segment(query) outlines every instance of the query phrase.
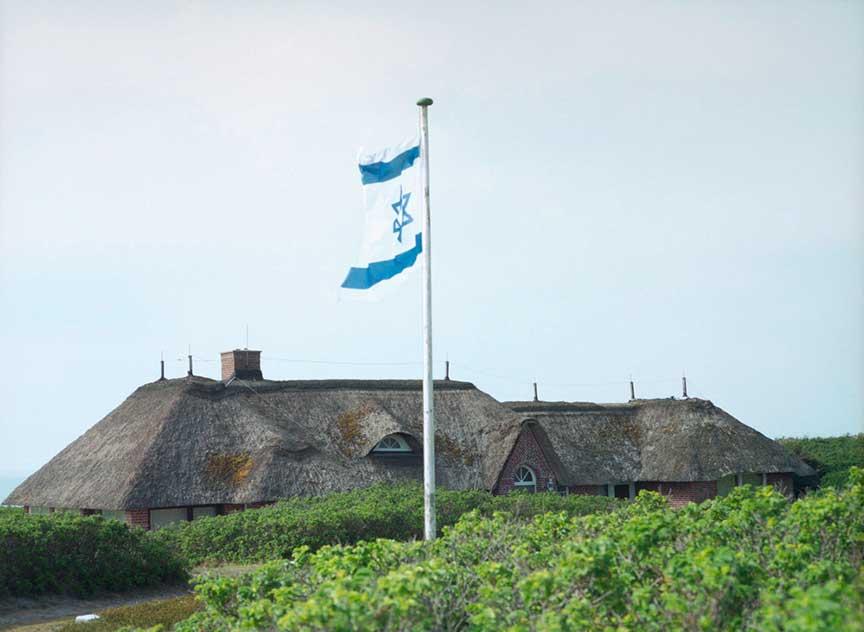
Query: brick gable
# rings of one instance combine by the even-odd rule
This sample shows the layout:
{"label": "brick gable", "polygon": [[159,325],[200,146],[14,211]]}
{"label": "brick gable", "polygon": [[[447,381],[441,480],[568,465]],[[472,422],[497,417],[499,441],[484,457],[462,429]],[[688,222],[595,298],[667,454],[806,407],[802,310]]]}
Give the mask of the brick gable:
{"label": "brick gable", "polygon": [[536,478],[538,491],[546,490],[547,481],[552,478],[557,490],[557,478],[549,461],[543,451],[530,425],[524,424],[515,444],[502,469],[495,487],[495,493],[504,494],[512,491],[515,473],[519,467],[525,465],[534,471]]}

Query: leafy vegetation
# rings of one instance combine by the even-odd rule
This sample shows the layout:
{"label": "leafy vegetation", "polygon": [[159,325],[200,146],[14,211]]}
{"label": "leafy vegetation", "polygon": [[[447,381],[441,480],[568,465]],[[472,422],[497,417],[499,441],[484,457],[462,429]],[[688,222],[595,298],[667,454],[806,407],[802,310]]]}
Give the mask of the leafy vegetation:
{"label": "leafy vegetation", "polygon": [[782,438],[777,440],[784,446],[816,469],[820,473],[822,486],[842,486],[848,481],[850,469],[854,467],[864,467],[864,434],[834,437],[820,438]]}
{"label": "leafy vegetation", "polygon": [[100,619],[90,622],[84,625],[71,622],[58,628],[58,632],[110,632],[133,628],[148,628],[156,626],[171,626],[176,623],[187,618],[202,607],[192,594],[177,598],[151,601],[133,605],[108,609],[98,612]]}
{"label": "leafy vegetation", "polygon": [[100,590],[118,591],[141,586],[154,585],[185,577],[187,565],[167,546],[139,529],[131,529],[122,523],[97,517],[87,517],[66,513],[46,515],[28,515],[18,511],[2,511],[0,518],[0,596],[33,596],[45,593],[69,593],[84,596]]}
{"label": "leafy vegetation", "polygon": [[[114,520],[63,513],[30,516],[18,510],[5,510],[0,513],[0,595],[33,596],[48,593],[90,594],[102,590],[120,591],[184,578],[187,568],[203,562],[256,562],[288,557],[298,545],[313,550],[327,544],[347,544],[366,539],[385,538],[404,540],[420,537],[423,531],[422,489],[415,484],[377,487],[319,497],[292,499],[267,508],[183,523],[155,532],[145,532]],[[483,491],[441,491],[439,495],[438,514],[440,526],[453,525],[461,515],[475,509],[486,516],[503,509],[519,516],[531,516],[548,511],[563,511],[571,516],[615,508],[624,504],[604,497],[569,496],[544,494],[497,497]]]}
{"label": "leafy vegetation", "polygon": [[296,548],[290,560],[270,562],[246,577],[207,579],[195,587],[206,608],[175,627],[178,632],[245,629],[323,630],[663,630],[851,631],[864,629],[864,471],[855,468],[847,489],[824,489],[792,504],[770,487],[737,487],[728,496],[672,511],[661,496],[646,491],[619,511],[572,517],[563,512],[540,514],[530,520],[514,520],[510,514],[470,512],[434,542],[378,540],[324,547],[313,553],[307,545]]}
{"label": "leafy vegetation", "polygon": [[[289,499],[267,508],[176,524],[152,534],[153,538],[172,547],[191,565],[214,561],[253,562],[289,557],[294,549],[302,545],[314,550],[329,544],[346,544],[378,538],[405,540],[420,538],[423,533],[423,489],[416,484],[384,485],[318,497]],[[440,490],[437,497],[437,518],[439,527],[455,524],[459,517],[473,509],[485,516],[501,510],[524,518],[551,511],[562,512],[572,516],[611,510],[624,504],[607,497],[548,494],[516,494],[496,496],[484,491],[456,491]]]}

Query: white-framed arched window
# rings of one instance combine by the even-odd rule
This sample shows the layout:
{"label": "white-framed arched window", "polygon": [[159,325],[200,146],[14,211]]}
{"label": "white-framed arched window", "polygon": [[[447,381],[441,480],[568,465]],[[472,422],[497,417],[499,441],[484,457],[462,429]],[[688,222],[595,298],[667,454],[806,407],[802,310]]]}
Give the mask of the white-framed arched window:
{"label": "white-framed arched window", "polygon": [[513,481],[514,489],[519,490],[523,490],[532,492],[536,492],[537,486],[537,480],[534,472],[530,467],[523,465],[518,468],[514,474]]}
{"label": "white-framed arched window", "polygon": [[410,453],[412,451],[406,440],[401,436],[397,434],[393,434],[387,436],[380,440],[373,449],[372,452],[377,453]]}

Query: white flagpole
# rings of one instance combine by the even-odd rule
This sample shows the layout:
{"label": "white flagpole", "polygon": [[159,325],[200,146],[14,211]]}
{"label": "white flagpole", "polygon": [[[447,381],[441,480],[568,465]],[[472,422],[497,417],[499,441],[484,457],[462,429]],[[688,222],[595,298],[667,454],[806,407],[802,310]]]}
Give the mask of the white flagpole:
{"label": "white flagpole", "polygon": [[423,305],[424,363],[423,388],[423,453],[424,475],[424,535],[426,540],[432,540],[436,538],[435,483],[435,432],[433,394],[432,331],[431,288],[431,224],[429,194],[428,108],[434,102],[429,98],[422,98],[417,103],[420,109],[421,146],[423,202],[423,233],[422,237]]}

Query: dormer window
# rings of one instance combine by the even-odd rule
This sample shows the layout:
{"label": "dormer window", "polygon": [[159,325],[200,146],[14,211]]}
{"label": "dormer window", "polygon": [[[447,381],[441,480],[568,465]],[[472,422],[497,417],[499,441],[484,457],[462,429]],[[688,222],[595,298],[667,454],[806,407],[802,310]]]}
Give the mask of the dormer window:
{"label": "dormer window", "polygon": [[412,450],[405,439],[401,436],[397,434],[385,436],[373,449],[372,453],[379,453],[394,454],[399,453],[411,453]]}

